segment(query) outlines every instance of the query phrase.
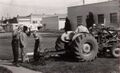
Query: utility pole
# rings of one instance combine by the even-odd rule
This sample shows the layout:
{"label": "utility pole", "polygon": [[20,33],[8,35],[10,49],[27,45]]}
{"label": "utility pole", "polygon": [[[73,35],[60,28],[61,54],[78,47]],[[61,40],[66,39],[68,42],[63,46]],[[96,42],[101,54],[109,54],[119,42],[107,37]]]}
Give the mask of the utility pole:
{"label": "utility pole", "polygon": [[1,26],[3,24],[3,20],[4,20],[2,15],[1,22]]}
{"label": "utility pole", "polygon": [[119,10],[119,20],[118,18],[119,28],[120,26],[120,0],[118,0],[119,4],[119,8],[118,6]]}
{"label": "utility pole", "polygon": [[85,5],[85,0],[83,0],[83,5]]}

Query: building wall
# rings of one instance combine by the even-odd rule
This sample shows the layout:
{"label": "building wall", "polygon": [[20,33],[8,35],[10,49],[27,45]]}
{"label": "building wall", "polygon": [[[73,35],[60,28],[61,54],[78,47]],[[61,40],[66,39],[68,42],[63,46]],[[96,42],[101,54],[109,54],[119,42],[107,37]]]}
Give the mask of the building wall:
{"label": "building wall", "polygon": [[[118,17],[119,15],[119,9],[120,11],[119,4],[117,1],[111,1],[109,2],[105,2],[93,4],[91,4],[79,6],[68,7],[68,17],[72,25],[74,31],[76,29],[77,23],[77,16],[82,16],[82,22],[85,26],[86,24],[86,18],[89,12],[92,12],[94,15],[95,23],[98,24],[98,14],[104,14],[104,19],[105,17],[104,21],[105,19],[104,23],[107,27],[108,25],[111,26],[118,27],[119,26],[119,22],[116,24],[111,24],[110,21],[110,13],[116,13],[114,12],[118,13]],[[118,18],[119,21],[119,16]]]}
{"label": "building wall", "polygon": [[18,24],[22,24],[31,28],[31,30],[38,30],[38,27],[42,27],[41,20],[42,22],[42,16],[40,15],[34,15],[32,14],[28,16],[21,16],[19,17],[18,15],[17,21],[18,19]]}
{"label": "building wall", "polygon": [[16,19],[18,20],[18,24],[30,24],[31,22],[31,18],[30,17],[28,18],[20,18]]}
{"label": "building wall", "polygon": [[35,16],[31,15],[31,23],[34,24],[41,24],[42,18],[42,16]]}
{"label": "building wall", "polygon": [[58,20],[58,16],[51,16],[49,17],[44,17],[42,20],[42,24],[45,24],[46,25],[45,29],[47,29],[58,30],[59,29],[58,26],[58,22],[59,24]]}

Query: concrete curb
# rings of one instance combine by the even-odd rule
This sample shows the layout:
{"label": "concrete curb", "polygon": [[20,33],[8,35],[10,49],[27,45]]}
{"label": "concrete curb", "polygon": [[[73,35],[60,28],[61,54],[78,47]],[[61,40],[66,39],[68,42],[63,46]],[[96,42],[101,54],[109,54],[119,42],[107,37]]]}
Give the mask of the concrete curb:
{"label": "concrete curb", "polygon": [[10,70],[14,73],[41,73],[43,72],[32,71],[34,70],[27,69],[23,67],[18,67],[12,66],[0,65]]}
{"label": "concrete curb", "polygon": [[25,68],[21,66],[19,67],[14,66],[13,64],[8,61],[1,62],[3,61],[1,59],[0,62],[0,66],[4,67],[10,70],[14,73],[43,73],[41,72],[35,71]]}

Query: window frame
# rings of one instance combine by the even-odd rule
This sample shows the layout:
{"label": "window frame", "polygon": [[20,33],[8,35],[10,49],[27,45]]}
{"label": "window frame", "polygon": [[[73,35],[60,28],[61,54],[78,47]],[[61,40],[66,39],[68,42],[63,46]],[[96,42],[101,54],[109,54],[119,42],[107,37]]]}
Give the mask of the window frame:
{"label": "window frame", "polygon": [[[105,15],[103,14],[99,14],[97,15],[98,17],[98,24],[104,24]],[[104,16],[102,17],[101,18],[103,19],[100,19],[100,16]]]}
{"label": "window frame", "polygon": [[77,16],[77,25],[82,24],[83,20],[83,16]]}
{"label": "window frame", "polygon": [[[110,13],[110,23],[115,24],[119,23],[118,22],[118,16],[117,12],[113,12],[115,13]],[[115,14],[115,15],[114,16],[114,14]],[[114,17],[115,17],[115,18],[114,19]]]}

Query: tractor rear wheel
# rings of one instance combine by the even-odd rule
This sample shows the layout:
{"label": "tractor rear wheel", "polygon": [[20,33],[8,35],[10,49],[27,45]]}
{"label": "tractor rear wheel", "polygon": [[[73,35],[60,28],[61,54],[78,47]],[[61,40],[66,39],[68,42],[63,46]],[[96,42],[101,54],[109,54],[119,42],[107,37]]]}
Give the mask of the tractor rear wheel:
{"label": "tractor rear wheel", "polygon": [[98,51],[98,45],[97,41],[91,34],[85,33],[80,33],[76,35],[75,36],[75,37],[72,43],[72,45],[73,53],[74,53],[76,58],[82,61],[91,61],[95,59],[97,55]]}

